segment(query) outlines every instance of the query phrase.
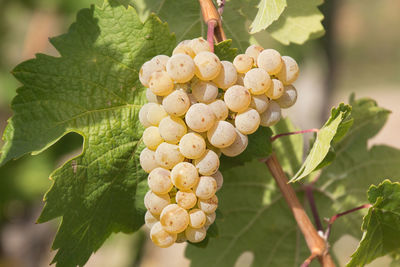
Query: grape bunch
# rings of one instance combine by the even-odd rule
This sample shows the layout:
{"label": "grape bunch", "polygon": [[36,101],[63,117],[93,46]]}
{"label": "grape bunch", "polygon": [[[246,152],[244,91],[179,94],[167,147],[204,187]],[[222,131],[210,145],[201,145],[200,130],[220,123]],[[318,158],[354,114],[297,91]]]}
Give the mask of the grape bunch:
{"label": "grape bunch", "polygon": [[148,174],[148,185],[150,189],[145,196],[144,203],[147,209],[145,223],[150,229],[150,237],[157,246],[167,247],[176,242],[201,242],[205,238],[208,227],[215,221],[219,198],[215,195],[223,183],[223,177],[219,169],[221,153],[229,157],[237,156],[245,150],[248,144],[248,135],[253,133],[261,126],[272,126],[281,119],[281,108],[290,108],[297,100],[297,91],[292,84],[298,77],[299,69],[295,60],[287,56],[281,56],[276,50],[263,48],[255,45],[249,46],[244,54],[238,54],[232,62],[220,60],[217,55],[211,52],[208,43],[202,37],[180,42],[173,51],[172,56],[159,55],[144,63],[140,70],[139,77],[142,84],[147,87],[146,96],[148,102],[139,111],[139,120],[146,129],[143,134],[143,141],[146,147],[140,154],[140,164]]}

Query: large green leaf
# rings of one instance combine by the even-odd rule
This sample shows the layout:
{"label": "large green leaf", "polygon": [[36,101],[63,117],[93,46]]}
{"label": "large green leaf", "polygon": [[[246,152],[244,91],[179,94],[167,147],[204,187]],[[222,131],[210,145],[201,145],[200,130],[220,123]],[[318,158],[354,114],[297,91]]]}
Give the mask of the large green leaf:
{"label": "large green leaf", "polygon": [[340,140],[346,133],[351,126],[353,122],[350,116],[351,111],[351,107],[347,105],[340,104],[338,108],[333,108],[331,112],[331,116],[318,133],[315,141],[306,159],[301,167],[294,177],[289,181],[292,182],[298,181],[305,177],[322,165],[330,163],[329,161],[333,159],[332,156],[327,155],[331,150],[331,143],[334,143]]}
{"label": "large green leaf", "polygon": [[38,222],[45,222],[58,217],[63,218],[52,248],[59,249],[54,259],[58,266],[84,265],[91,254],[98,249],[107,237],[113,232],[131,232],[137,230],[143,223],[144,206],[142,201],[146,186],[145,173],[140,169],[138,157],[143,146],[140,140],[143,130],[138,121],[138,112],[145,100],[144,90],[138,79],[138,70],[145,61],[158,54],[169,54],[175,44],[175,37],[170,34],[167,26],[154,16],[150,16],[143,24],[134,9],[121,6],[115,1],[105,3],[103,7],[94,7],[80,11],[75,22],[65,34],[50,40],[60,54],[60,58],[41,54],[17,66],[12,72],[23,85],[12,103],[14,114],[4,133],[5,144],[2,149],[1,164],[30,152],[38,153],[44,150],[69,132],[76,132],[84,137],[83,151],[79,156],[69,161],[50,176],[54,183],[45,197],[46,204]]}
{"label": "large green leaf", "polygon": [[259,4],[258,5],[258,10],[257,14],[252,23],[250,27],[251,29],[251,33],[255,33],[264,30],[276,20],[277,20],[287,6],[286,0],[261,0]]}
{"label": "large green leaf", "polygon": [[364,233],[363,237],[356,252],[352,255],[352,259],[347,266],[363,266],[377,258],[399,250],[400,246],[400,184],[387,180],[377,186],[371,186],[368,192],[368,196],[369,202],[374,205],[369,210],[363,221],[362,229]]}
{"label": "large green leaf", "polygon": [[282,43],[287,45],[291,43],[302,44],[310,39],[322,36],[324,33],[324,29],[321,23],[324,17],[317,7],[323,3],[323,0],[287,0],[287,7],[277,21],[272,24],[268,29],[268,31],[272,37]]}

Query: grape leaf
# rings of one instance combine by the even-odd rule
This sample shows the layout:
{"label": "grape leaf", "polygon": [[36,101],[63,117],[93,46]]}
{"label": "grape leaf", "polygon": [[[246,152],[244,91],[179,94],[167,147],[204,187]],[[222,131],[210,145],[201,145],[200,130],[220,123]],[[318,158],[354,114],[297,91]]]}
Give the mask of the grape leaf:
{"label": "grape leaf", "polygon": [[9,160],[30,152],[39,153],[55,143],[68,132],[76,132],[84,137],[83,151],[79,156],[69,161],[50,175],[54,183],[45,197],[46,204],[38,221],[45,222],[58,217],[62,217],[62,222],[53,245],[58,251],[53,261],[59,266],[69,266],[84,265],[91,254],[97,250],[112,232],[131,232],[137,230],[143,223],[144,206],[143,199],[146,189],[145,173],[139,166],[139,155],[144,146],[140,140],[143,130],[138,121],[138,112],[145,99],[144,90],[138,79],[138,70],[145,61],[158,54],[169,54],[175,44],[175,37],[171,35],[166,25],[152,15],[143,24],[132,7],[127,9],[116,2],[104,2],[103,7],[93,6],[78,13],[76,22],[71,26],[67,34],[51,39],[51,42],[60,54],[60,58],[39,54],[33,59],[22,63],[13,70],[15,77],[23,84],[12,104],[14,115],[10,121],[4,134],[5,144],[2,149],[1,164]]}
{"label": "grape leaf", "polygon": [[300,180],[305,177],[318,168],[321,164],[325,165],[329,163],[328,160],[333,160],[331,155],[327,158],[326,158],[331,148],[331,143],[334,143],[340,140],[345,134],[351,126],[353,122],[350,116],[351,112],[351,107],[342,103],[338,108],[333,108],[331,112],[331,116],[317,134],[317,137],[306,159],[301,167],[294,177],[289,182],[295,182]]}
{"label": "grape leaf", "polygon": [[218,43],[214,48],[214,52],[219,58],[221,60],[231,61],[231,63],[237,54],[237,49],[235,48],[231,48],[232,42],[232,40],[231,39]]}
{"label": "grape leaf", "polygon": [[258,7],[258,10],[257,14],[250,27],[251,31],[249,32],[253,34],[262,30],[264,30],[276,20],[278,19],[286,7],[287,5],[286,0],[261,0],[257,7]]}
{"label": "grape leaf", "polygon": [[310,39],[319,37],[324,34],[324,29],[321,23],[324,17],[317,7],[324,2],[321,0],[287,0],[287,7],[283,12],[277,21],[274,22],[267,30],[273,38],[282,43],[287,45],[291,43],[301,44]]}
{"label": "grape leaf", "polygon": [[377,186],[371,186],[368,192],[368,196],[369,202],[374,205],[369,209],[368,214],[364,217],[363,222],[362,229],[364,233],[363,237],[356,252],[352,256],[352,260],[346,265],[350,267],[357,266],[362,266],[381,256],[400,250],[400,184],[386,180]]}

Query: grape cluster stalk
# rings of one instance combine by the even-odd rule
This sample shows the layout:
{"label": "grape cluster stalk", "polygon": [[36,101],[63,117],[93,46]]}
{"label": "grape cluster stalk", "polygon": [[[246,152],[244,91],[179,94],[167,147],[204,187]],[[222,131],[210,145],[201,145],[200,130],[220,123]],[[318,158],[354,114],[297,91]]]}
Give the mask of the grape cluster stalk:
{"label": "grape cluster stalk", "polygon": [[295,60],[287,56],[281,56],[278,51],[254,45],[247,48],[244,54],[237,55],[232,62],[222,61],[210,49],[208,42],[201,38],[181,41],[173,51],[172,56],[159,55],[144,63],[139,72],[139,80],[147,88],[146,97],[148,101],[139,111],[139,120],[144,127],[143,140],[146,147],[140,154],[140,163],[144,171],[148,173],[148,185],[150,189],[145,196],[144,203],[147,209],[145,216],[145,224],[150,230],[150,236],[153,243],[160,247],[168,247],[175,243],[188,241],[194,243],[203,241],[210,225],[215,222],[218,203],[216,192],[222,187],[223,177],[219,169],[221,153],[229,157],[234,157],[242,153],[248,145],[248,136],[256,131],[260,125],[266,127],[276,124],[281,119],[281,109],[290,107],[297,101],[297,90],[292,84],[298,77],[299,69]]}

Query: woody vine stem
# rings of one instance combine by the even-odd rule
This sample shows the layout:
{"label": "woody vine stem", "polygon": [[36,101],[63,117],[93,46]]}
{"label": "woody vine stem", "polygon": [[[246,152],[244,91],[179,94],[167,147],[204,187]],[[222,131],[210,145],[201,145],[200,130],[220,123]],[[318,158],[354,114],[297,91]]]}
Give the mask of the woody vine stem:
{"label": "woody vine stem", "polygon": [[[265,162],[269,169],[294,216],[299,228],[304,236],[308,247],[311,253],[310,257],[305,260],[302,266],[308,266],[313,259],[318,258],[322,266],[327,267],[331,267],[335,266],[331,257],[328,251],[328,247],[325,241],[318,233],[299,201],[295,192],[292,187],[288,184],[288,180],[275,154],[273,152],[270,157],[265,160]],[[226,40],[226,37],[222,27],[221,15],[226,1],[218,1],[219,9],[219,13],[211,0],[199,0],[204,20],[208,27],[207,39],[213,52],[214,50],[214,41],[219,42]]]}

